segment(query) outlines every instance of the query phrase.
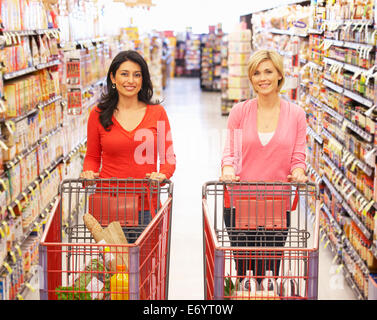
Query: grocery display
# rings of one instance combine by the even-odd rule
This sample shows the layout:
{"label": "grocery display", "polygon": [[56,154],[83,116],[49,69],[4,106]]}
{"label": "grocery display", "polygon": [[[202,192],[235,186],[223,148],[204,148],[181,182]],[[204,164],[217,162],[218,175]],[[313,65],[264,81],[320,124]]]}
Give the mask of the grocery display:
{"label": "grocery display", "polygon": [[[188,77],[177,81],[197,80],[205,98],[219,98],[222,116],[228,116],[233,106],[253,97],[247,66],[251,54],[258,49],[276,50],[283,58],[286,75],[281,94],[284,99],[294,102],[306,111],[307,125],[307,173],[311,181],[318,184],[320,192],[320,245],[332,253],[337,275],[342,275],[358,300],[377,300],[377,176],[376,172],[377,136],[377,9],[375,0],[321,0],[293,1],[289,4],[276,2],[276,7],[255,11],[242,17],[231,32],[223,30],[222,24],[210,25],[207,33],[194,33],[191,26],[184,30],[146,31],[124,15],[123,7],[142,6],[147,14],[155,4],[148,0],[123,1],[65,0],[0,0],[0,300],[21,300],[38,290],[42,254],[54,256],[47,243],[42,241],[43,233],[51,236],[63,256],[64,244],[55,235],[51,225],[61,223],[62,238],[69,237],[73,211],[84,213],[82,196],[79,192],[70,209],[60,197],[59,188],[63,180],[79,178],[86,149],[87,119],[101,97],[110,63],[119,51],[131,49],[138,51],[148,64],[154,91],[153,100],[163,101],[169,78]],[[133,246],[118,235],[117,239],[109,237],[109,232],[119,233],[119,226],[110,225],[102,234],[85,223],[91,237],[83,247],[88,256],[66,283],[43,288],[43,297],[61,300],[124,300],[142,298],[167,298],[169,254],[160,248],[170,239],[169,214],[167,210],[162,213],[151,238],[144,246],[152,246],[163,258],[156,267],[155,256],[145,256],[145,265],[132,265],[144,269],[142,281],[136,283],[124,252],[109,255],[107,244],[139,250],[142,246]],[[314,298],[303,283],[313,281],[308,275],[295,279],[292,270],[288,270],[282,279],[267,270],[259,284],[252,270],[247,270],[245,278],[233,280],[230,268],[216,280],[218,292],[207,292],[219,298],[241,300],[258,299]],[[231,266],[235,250],[224,256],[208,255],[207,277],[213,274],[212,258],[225,268]],[[305,203],[308,222],[313,221],[316,202],[310,199]],[[285,262],[299,265],[318,261],[294,259]],[[44,271],[54,280],[56,270],[49,264]],[[51,218],[62,202],[61,221]],[[71,276],[71,270],[63,264],[58,272]],[[153,267],[161,277],[157,286]],[[66,256],[75,256],[74,249],[70,248]],[[92,253],[92,245],[98,246],[96,253]],[[129,289],[139,286],[136,294]],[[153,292],[146,295],[146,286]],[[208,240],[213,234],[208,228]]]}
{"label": "grocery display", "polygon": [[[253,42],[254,48],[266,47],[278,50],[284,58],[285,66],[288,71],[288,87],[284,88],[282,93],[288,99],[301,105],[307,111],[308,131],[307,169],[311,179],[321,184],[321,242],[333,252],[335,261],[353,290],[357,299],[368,299],[375,295],[374,275],[377,270],[376,229],[375,218],[376,214],[375,137],[375,66],[376,32],[374,28],[373,1],[362,2],[350,0],[346,4],[339,1],[312,1],[309,6],[293,5],[275,9],[253,15]],[[352,5],[355,10],[348,10]]]}
{"label": "grocery display", "polygon": [[247,65],[251,52],[251,30],[247,29],[242,29],[229,33],[226,37],[226,41],[222,50],[222,64],[223,68],[222,73],[222,102],[221,109],[222,115],[227,115],[234,104],[248,99],[252,96],[252,92],[248,74]]}
{"label": "grocery display", "polygon": [[201,39],[201,35],[192,33],[191,28],[187,28],[186,32],[177,33],[176,37],[175,56],[175,76],[182,77],[199,77],[200,71],[200,55]]}
{"label": "grocery display", "polygon": [[[64,179],[76,177],[80,174],[82,166],[82,153],[85,147],[86,135],[86,123],[88,115],[99,99],[104,78],[111,59],[120,50],[133,47],[129,40],[93,32],[86,38],[65,37],[58,24],[69,16],[69,8],[73,2],[59,1],[56,7],[44,5],[43,1],[1,1],[1,41],[0,59],[2,64],[1,77],[0,144],[1,148],[0,159],[0,300],[23,299],[25,295],[36,290],[31,283],[37,282],[38,249],[41,236],[50,214],[56,210],[59,183]],[[90,6],[79,9],[90,11]]]}
{"label": "grocery display", "polygon": [[209,26],[209,34],[201,34],[200,75],[200,86],[202,90],[211,91],[221,91],[221,43],[223,37],[223,33],[221,23],[216,26]]}
{"label": "grocery display", "polygon": [[200,35],[196,34],[191,33],[193,32],[188,32],[187,34],[186,43],[185,62],[186,76],[194,77],[198,77],[200,72],[200,47],[201,43],[200,39]]}

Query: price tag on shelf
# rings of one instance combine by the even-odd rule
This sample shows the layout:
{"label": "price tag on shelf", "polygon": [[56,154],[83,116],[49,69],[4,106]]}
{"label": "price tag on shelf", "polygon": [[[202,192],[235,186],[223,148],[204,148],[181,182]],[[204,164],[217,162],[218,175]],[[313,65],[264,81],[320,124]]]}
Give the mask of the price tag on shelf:
{"label": "price tag on shelf", "polygon": [[8,210],[10,213],[12,217],[12,218],[16,218],[16,216],[12,207],[10,206],[6,207],[8,208]]}
{"label": "price tag on shelf", "polygon": [[336,272],[338,275],[343,267],[343,264],[340,264],[338,268],[337,267]]}
{"label": "price tag on shelf", "polygon": [[34,224],[35,228],[34,230],[37,232],[41,231],[40,230],[40,224],[36,222],[34,222],[33,226]]}
{"label": "price tag on shelf", "polygon": [[15,127],[15,123],[13,121],[9,120],[10,121],[7,121],[6,120],[5,125],[8,130],[10,134],[11,135],[13,136],[16,129]]}
{"label": "price tag on shelf", "polygon": [[22,252],[20,247],[17,243],[15,246],[15,248],[17,251],[19,256],[22,257]]}
{"label": "price tag on shelf", "polygon": [[23,195],[26,202],[27,205],[29,203],[29,199],[26,193],[24,192],[22,192],[22,196]]}
{"label": "price tag on shelf", "polygon": [[366,215],[374,204],[376,202],[373,200],[371,200],[364,209],[363,212],[363,214],[365,210],[365,215]]}
{"label": "price tag on shelf", "polygon": [[9,227],[6,221],[2,221],[2,224],[4,227],[5,234],[8,235],[10,230],[9,231]]}
{"label": "price tag on shelf", "polygon": [[16,263],[17,260],[15,255],[13,251],[9,251],[9,253],[12,259],[13,263]]}
{"label": "price tag on shelf", "polygon": [[8,150],[8,146],[0,139],[0,148],[1,148],[6,151]]}
{"label": "price tag on shelf", "polygon": [[333,259],[332,262],[333,265],[337,260],[338,258],[338,255],[336,254]]}
{"label": "price tag on shelf", "polygon": [[1,179],[0,180],[0,185],[2,186],[3,190],[4,191],[8,190],[7,189],[5,182]]}
{"label": "price tag on shelf", "polygon": [[8,273],[11,274],[13,273],[13,270],[7,262],[5,262],[7,261],[3,262],[3,266],[7,269]]}
{"label": "price tag on shelf", "polygon": [[51,173],[46,169],[44,172],[46,173],[49,179],[51,179]]}
{"label": "price tag on shelf", "polygon": [[33,292],[35,292],[35,289],[30,283],[26,282],[25,285],[27,288]]}
{"label": "price tag on shelf", "polygon": [[3,240],[5,238],[5,234],[1,226],[0,227],[0,236]]}
{"label": "price tag on shelf", "polygon": [[19,210],[19,213],[23,212],[22,211],[22,207],[20,202],[17,198],[14,202],[15,202]]}
{"label": "price tag on shelf", "polygon": [[351,169],[351,171],[354,171],[358,163],[358,161],[356,158],[352,164]]}
{"label": "price tag on shelf", "polygon": [[330,240],[329,240],[325,243],[324,247],[326,250],[327,247],[330,242]]}
{"label": "price tag on shelf", "polygon": [[35,197],[35,193],[34,188],[31,187],[33,186],[28,186],[28,188],[32,195],[32,197]]}

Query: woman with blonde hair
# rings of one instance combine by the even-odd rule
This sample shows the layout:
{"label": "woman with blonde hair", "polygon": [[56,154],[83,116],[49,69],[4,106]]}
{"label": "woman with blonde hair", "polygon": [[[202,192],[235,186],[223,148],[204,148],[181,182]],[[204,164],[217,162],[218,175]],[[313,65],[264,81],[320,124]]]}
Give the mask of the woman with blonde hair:
{"label": "woman with blonde hair", "polygon": [[[248,73],[255,97],[235,105],[230,112],[227,125],[228,135],[221,162],[222,173],[220,180],[225,182],[248,181],[272,181],[306,183],[308,179],[305,174],[306,166],[305,162],[306,154],[306,113],[302,108],[293,103],[281,98],[280,93],[285,79],[283,59],[278,53],[270,50],[261,50],[254,53],[251,57],[248,64]],[[224,212],[224,219],[232,246],[257,246],[261,245],[252,231],[240,231],[235,228],[235,206],[230,204],[229,197],[225,199]],[[280,259],[265,261],[265,265],[261,265],[262,261],[245,261],[240,258],[237,262],[237,272],[239,276],[245,276],[246,269],[257,271],[258,276],[264,276],[266,269],[273,270],[275,276],[279,271]],[[277,236],[267,241],[268,246],[284,246],[288,232],[286,228]]]}

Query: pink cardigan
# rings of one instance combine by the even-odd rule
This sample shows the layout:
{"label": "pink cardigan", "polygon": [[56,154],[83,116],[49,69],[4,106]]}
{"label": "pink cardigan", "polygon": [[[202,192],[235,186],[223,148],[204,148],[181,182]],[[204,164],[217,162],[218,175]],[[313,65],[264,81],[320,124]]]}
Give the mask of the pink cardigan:
{"label": "pink cardigan", "polygon": [[300,107],[294,104],[281,99],[281,106],[278,124],[274,135],[268,144],[264,147],[260,142],[257,130],[257,100],[253,99],[236,104],[231,111],[228,120],[228,127],[227,138],[222,159],[222,166],[233,166],[241,181],[287,181],[287,176],[296,168],[306,169],[305,158],[306,160],[306,132],[307,128],[305,111]]}

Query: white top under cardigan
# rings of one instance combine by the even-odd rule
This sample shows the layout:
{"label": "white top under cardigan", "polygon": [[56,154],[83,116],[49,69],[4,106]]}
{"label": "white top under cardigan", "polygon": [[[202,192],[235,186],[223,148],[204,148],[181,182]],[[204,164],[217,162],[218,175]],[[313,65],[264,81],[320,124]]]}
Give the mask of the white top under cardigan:
{"label": "white top under cardigan", "polygon": [[265,133],[258,132],[259,138],[262,145],[265,146],[269,143],[273,136],[275,132],[275,131],[271,132]]}

